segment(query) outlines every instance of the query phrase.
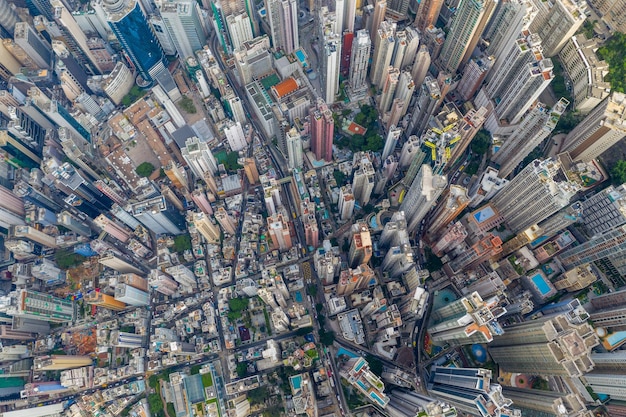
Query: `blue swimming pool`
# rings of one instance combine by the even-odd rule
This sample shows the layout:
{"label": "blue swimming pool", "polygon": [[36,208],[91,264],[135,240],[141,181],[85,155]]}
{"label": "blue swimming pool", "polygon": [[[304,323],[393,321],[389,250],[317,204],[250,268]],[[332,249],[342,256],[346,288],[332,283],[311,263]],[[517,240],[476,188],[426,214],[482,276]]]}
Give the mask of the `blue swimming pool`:
{"label": "blue swimming pool", "polygon": [[300,291],[296,291],[294,295],[295,299],[296,302],[301,303],[303,302],[303,297],[301,292]]}
{"label": "blue swimming pool", "polygon": [[295,390],[297,390],[301,389],[302,377],[301,375],[298,375],[290,377],[290,381],[292,386]]}
{"label": "blue swimming pool", "polygon": [[295,51],[295,52],[296,57],[301,61],[299,62],[304,63],[306,59],[306,58],[302,50],[299,49]]}
{"label": "blue swimming pool", "polygon": [[551,291],[551,289],[549,285],[545,280],[541,274],[538,273],[531,277],[532,281],[537,288],[543,297]]}

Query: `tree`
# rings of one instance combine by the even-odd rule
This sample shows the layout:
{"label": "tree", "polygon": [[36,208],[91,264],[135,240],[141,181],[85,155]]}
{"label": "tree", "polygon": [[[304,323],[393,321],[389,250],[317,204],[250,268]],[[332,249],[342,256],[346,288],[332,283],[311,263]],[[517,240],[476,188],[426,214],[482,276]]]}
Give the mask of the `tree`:
{"label": "tree", "polygon": [[241,297],[237,297],[239,298],[233,298],[229,300],[229,307],[231,311],[238,312],[242,312],[242,311],[247,309],[249,304],[249,299]]}
{"label": "tree", "polygon": [[611,178],[614,185],[620,185],[626,183],[626,160],[619,160],[616,164],[611,167],[610,172]]}
{"label": "tree", "polygon": [[137,167],[135,171],[138,176],[143,177],[148,177],[153,173],[155,169],[154,165],[148,162],[144,162],[137,166]]}
{"label": "tree", "polygon": [[366,138],[366,142],[364,147],[362,147],[362,150],[375,151],[379,151],[383,146],[383,137],[377,134],[372,134],[370,135],[369,133],[374,131],[369,130],[371,131],[368,131],[368,135]]}
{"label": "tree", "polygon": [[318,290],[316,285],[315,285],[312,284],[307,287],[307,292],[310,296],[315,297],[316,297],[317,293]]}
{"label": "tree", "polygon": [[626,35],[619,32],[614,32],[614,35],[605,43],[603,47],[598,49],[597,54],[599,58],[606,61],[609,65],[609,73],[603,80],[610,82],[612,90],[624,93],[626,90],[626,65],[623,64],[626,62]]}
{"label": "tree", "polygon": [[321,330],[320,330],[319,334],[320,338],[320,342],[325,346],[330,346],[334,343],[335,337],[335,333],[332,331],[328,332]]}
{"label": "tree", "polygon": [[257,388],[247,392],[247,397],[251,405],[262,404],[268,399],[270,394],[268,386],[261,386]]}
{"label": "tree", "polygon": [[350,109],[343,109],[341,113],[344,118],[349,116],[352,112]]}
{"label": "tree", "polygon": [[235,171],[242,168],[244,167],[238,163],[239,155],[238,153],[233,151],[227,154],[223,163],[225,167],[228,171]]}
{"label": "tree", "polygon": [[236,372],[239,378],[244,378],[247,374],[247,363],[245,362],[238,362],[236,368]]}
{"label": "tree", "polygon": [[174,238],[174,243],[173,248],[176,253],[182,253],[186,250],[190,250],[192,249],[192,245],[191,238],[189,234],[182,234],[184,235],[179,235]]}
{"label": "tree", "polygon": [[475,153],[481,155],[485,154],[488,150],[492,142],[490,133],[484,129],[480,129],[476,134],[471,143],[471,150]]}
{"label": "tree", "polygon": [[335,169],[333,172],[333,177],[334,177],[338,187],[345,185],[346,181],[346,175],[342,172],[339,170]]}

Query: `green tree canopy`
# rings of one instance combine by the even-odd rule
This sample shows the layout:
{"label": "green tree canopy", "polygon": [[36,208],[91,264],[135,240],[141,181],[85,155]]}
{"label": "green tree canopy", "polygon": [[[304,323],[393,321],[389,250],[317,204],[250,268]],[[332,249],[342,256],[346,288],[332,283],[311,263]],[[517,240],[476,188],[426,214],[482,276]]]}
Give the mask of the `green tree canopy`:
{"label": "green tree canopy", "polygon": [[492,142],[490,133],[486,129],[482,129],[477,132],[475,137],[472,140],[471,145],[471,149],[474,153],[482,155],[486,153],[491,145]]}
{"label": "green tree canopy", "polygon": [[148,162],[144,162],[137,166],[137,167],[135,171],[138,176],[143,177],[148,177],[153,173],[155,169],[154,165]]}
{"label": "green tree canopy", "polygon": [[237,297],[239,298],[233,298],[229,300],[229,306],[230,310],[236,312],[240,312],[248,308],[249,303],[249,299],[241,297]]}
{"label": "green tree canopy", "polygon": [[610,172],[611,177],[612,181],[615,185],[620,185],[626,183],[626,160],[619,160],[616,164],[611,167]]}
{"label": "green tree canopy", "polygon": [[597,53],[601,60],[605,60],[609,65],[609,73],[605,78],[611,85],[612,90],[624,93],[626,89],[626,35],[616,31],[615,34],[607,41],[603,47],[598,49]]}

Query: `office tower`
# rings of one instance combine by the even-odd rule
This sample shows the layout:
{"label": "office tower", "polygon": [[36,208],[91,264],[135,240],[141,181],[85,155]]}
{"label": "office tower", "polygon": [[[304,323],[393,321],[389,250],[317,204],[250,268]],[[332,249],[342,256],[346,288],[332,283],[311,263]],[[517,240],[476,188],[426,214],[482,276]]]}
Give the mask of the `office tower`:
{"label": "office tower", "polygon": [[206,37],[201,20],[202,18],[199,6],[195,1],[171,0],[162,3],[159,10],[164,25],[175,47],[179,57],[186,58],[194,55],[194,51],[201,50],[206,43]]}
{"label": "office tower", "polygon": [[378,31],[382,22],[384,21],[387,8],[387,0],[377,0],[374,5],[374,10],[372,15],[371,24],[368,20],[368,24],[370,39],[375,39]]}
{"label": "office tower", "polygon": [[386,70],[382,80],[381,90],[381,95],[379,101],[378,109],[380,113],[384,114],[389,110],[392,100],[394,97],[398,84],[400,72],[399,69],[389,66]]}
{"label": "office tower", "polygon": [[523,30],[527,29],[529,23],[536,16],[536,8],[533,7],[532,0],[506,0],[499,3],[495,11],[491,20],[485,30],[482,37],[488,42],[487,53],[492,56],[497,57],[502,53],[503,48],[515,40]]}
{"label": "office tower", "polygon": [[323,88],[325,100],[328,104],[333,104],[339,91],[339,74],[341,58],[341,36],[332,32],[329,36],[324,36],[322,56],[322,69]]}
{"label": "office tower", "polygon": [[15,24],[14,39],[14,44],[21,49],[34,64],[40,69],[51,69],[53,55],[50,45],[38,35],[32,27],[27,22],[19,22]]}
{"label": "office tower", "polygon": [[429,66],[430,68],[431,58],[427,46],[422,44],[417,52],[416,51],[415,59],[412,65],[411,74],[415,84],[418,85],[422,85],[425,80],[426,75],[427,77]]}
{"label": "office tower", "polygon": [[474,95],[482,83],[493,64],[493,60],[489,57],[480,57],[482,58],[471,59],[466,66],[464,70],[463,75],[456,89],[459,95],[466,100],[470,100]]}
{"label": "office tower", "polygon": [[240,123],[229,122],[224,129],[224,133],[232,151],[238,152],[246,148],[248,144],[242,127]]}
{"label": "office tower", "polygon": [[128,284],[118,283],[115,288],[115,299],[129,305],[134,306],[145,306],[150,304],[149,294],[145,291],[136,288]]}
{"label": "office tower", "polygon": [[323,160],[328,162],[332,162],[332,149],[334,133],[334,121],[332,117],[332,113],[328,107],[324,100],[318,98],[317,103],[309,110],[310,126],[310,147],[315,156],[316,160]]}
{"label": "office tower", "polygon": [[374,181],[375,171],[371,161],[367,156],[363,156],[360,160],[356,161],[354,165],[359,167],[355,170],[352,185],[352,192],[360,207],[366,206],[369,202],[374,186]]}
{"label": "office tower", "polygon": [[339,194],[338,205],[338,209],[341,221],[345,221],[349,220],[352,216],[354,212],[355,202],[355,198],[349,185],[345,185],[340,188]]}
{"label": "office tower", "polygon": [[43,371],[72,369],[93,364],[93,360],[89,356],[67,355],[52,355],[48,356],[39,356],[34,358],[33,363],[33,371],[38,372]]}
{"label": "office tower", "polygon": [[192,288],[195,288],[197,285],[195,276],[191,270],[183,265],[175,265],[177,266],[166,267],[165,272],[171,276],[175,281],[184,286]]}
{"label": "office tower", "polygon": [[143,336],[138,334],[120,331],[121,330],[112,330],[109,335],[109,341],[110,345],[115,347],[122,348],[128,348],[133,349],[140,348],[143,344]]}
{"label": "office tower", "polygon": [[288,165],[290,169],[296,168],[301,169],[303,166],[303,152],[301,136],[298,130],[293,126],[286,134],[286,142],[288,161]]}
{"label": "office tower", "polygon": [[254,38],[251,25],[250,20],[246,12],[242,11],[241,13],[228,15],[226,18],[232,46],[233,50],[239,49],[244,42],[251,40]]}
{"label": "office tower", "polygon": [[626,223],[626,186],[624,184],[616,187],[612,185],[600,191],[586,199],[580,202],[582,207],[582,221],[590,236],[596,236],[622,225]]}
{"label": "office tower", "polygon": [[402,133],[402,129],[393,126],[389,129],[383,150],[382,157],[383,160],[393,153],[395,149],[399,139]]}
{"label": "office tower", "polygon": [[426,76],[424,82],[421,86],[416,99],[416,103],[414,107],[412,116],[406,131],[411,134],[420,135],[426,127],[431,117],[437,109],[441,98],[441,92],[438,84],[436,80],[429,76]]}
{"label": "office tower", "polygon": [[16,317],[35,320],[40,320],[55,323],[63,323],[75,320],[75,312],[73,302],[55,297],[51,295],[25,289],[21,289],[16,292],[17,298],[17,303],[14,309],[7,311],[8,314]]}
{"label": "office tower", "polygon": [[176,47],[172,39],[166,26],[164,21],[160,15],[151,15],[149,18],[149,22],[158,41],[162,48],[165,55],[171,56],[175,56],[177,53]]}
{"label": "office tower", "polygon": [[438,235],[440,231],[455,219],[468,205],[470,200],[467,194],[467,189],[464,187],[456,185],[451,185],[443,194],[441,199],[430,217],[428,232],[429,235],[434,236]]}
{"label": "office tower", "polygon": [[106,60],[99,59],[89,46],[94,44],[88,38],[71,13],[60,0],[51,0],[50,3],[54,10],[54,21],[56,24],[56,30],[60,32],[59,36],[55,36],[55,40],[59,40],[63,42],[64,48],[68,49],[76,59],[79,65],[89,74],[101,74],[108,69]]}
{"label": "office tower", "polygon": [[368,263],[372,255],[372,242],[369,229],[366,223],[359,221],[351,226],[351,240],[349,252],[348,262],[351,268],[355,268],[360,265]]}
{"label": "office tower", "polygon": [[535,102],[521,120],[513,132],[504,142],[495,154],[492,161],[500,165],[499,175],[506,178],[524,159],[534,149],[541,144],[546,137],[551,134],[569,103],[566,99],[561,98],[552,109],[540,102]]}
{"label": "office tower", "polygon": [[588,40],[584,34],[573,36],[573,37],[565,43],[559,54],[559,58],[568,77],[572,84],[573,108],[583,115],[590,113],[596,106],[609,96],[610,92],[610,83],[604,81],[604,77],[608,74],[608,64],[604,61],[599,61],[595,51],[599,48],[599,41],[594,38]]}
{"label": "office tower", "polygon": [[575,34],[582,25],[586,18],[585,10],[587,6],[585,1],[577,0],[557,0],[553,2],[544,2],[540,0],[533,0],[533,4],[537,10],[537,14],[530,24],[529,28],[531,32],[536,33],[540,36],[543,42],[544,56],[551,57],[558,53],[566,42]]}
{"label": "office tower", "polygon": [[495,102],[495,115],[498,120],[505,120],[510,125],[518,123],[520,119],[551,81],[553,77],[551,60],[543,57],[541,50],[542,40],[535,34],[529,34],[509,44],[501,56],[497,58],[492,69],[489,81],[484,90],[487,96]]}
{"label": "office tower", "polygon": [[354,27],[356,14],[357,4],[357,0],[344,0],[344,12],[343,17],[344,15],[343,30],[354,33]]}
{"label": "office tower", "polygon": [[122,62],[118,62],[113,70],[102,83],[102,89],[109,98],[115,105],[119,105],[124,97],[130,90],[134,84],[134,77],[132,72]]}
{"label": "office tower", "polygon": [[203,213],[193,213],[192,221],[197,230],[204,238],[208,243],[219,243],[221,233],[219,228],[216,224],[212,222],[208,216]]}
{"label": "office tower", "polygon": [[14,8],[11,7],[12,3],[7,0],[0,0],[0,35],[9,37],[13,36],[15,24],[21,20],[16,12]]}
{"label": "office tower", "polygon": [[414,22],[414,26],[421,32],[424,32],[428,28],[435,25],[437,21],[441,8],[444,2],[443,0],[424,0],[419,2],[416,17]]}
{"label": "office tower", "polygon": [[108,23],[121,45],[124,52],[141,77],[137,84],[144,86],[156,80],[166,93],[172,98],[179,94],[177,87],[167,68],[163,51],[158,41],[150,27],[138,1],[134,0],[104,0],[103,4],[106,11]]}
{"label": "office tower", "polygon": [[287,251],[293,247],[288,224],[281,213],[271,216],[269,216],[267,220],[267,225],[273,249],[277,249],[281,252]]}
{"label": "office tower", "polygon": [[356,98],[364,96],[368,88],[367,77],[367,73],[369,66],[369,58],[371,47],[371,41],[368,32],[364,29],[357,31],[355,38],[353,39],[350,66],[349,81],[351,97]]}
{"label": "office tower", "polygon": [[354,388],[358,390],[369,401],[384,409],[390,401],[388,396],[384,392],[385,385],[379,377],[371,371],[368,362],[362,357],[355,357],[348,360],[340,369],[340,375]]}
{"label": "office tower", "polygon": [[603,21],[612,29],[623,33],[626,32],[626,23],[623,12],[626,7],[626,0],[593,0],[589,2],[594,8],[600,12]]}
{"label": "office tower", "polygon": [[519,408],[523,415],[535,415],[539,413],[546,415],[552,415],[574,417],[590,417],[593,415],[592,411],[588,410],[584,399],[578,394],[566,394],[558,392],[512,387],[506,387],[502,390],[504,395],[512,400],[515,407]]}
{"label": "office tower", "polygon": [[165,295],[170,296],[176,293],[178,286],[177,282],[168,274],[158,269],[154,269],[149,272],[148,278],[148,283],[150,288],[160,293]]}
{"label": "office tower", "polygon": [[217,163],[213,155],[206,142],[201,140],[196,135],[187,139],[185,143],[185,147],[181,149],[182,156],[197,179],[203,179],[206,173],[213,174],[217,172]]}
{"label": "office tower", "polygon": [[477,416],[488,417],[497,417],[502,416],[521,417],[520,411],[512,408],[513,402],[502,395],[502,386],[492,383],[492,370],[477,368],[452,368],[437,366],[433,366],[430,371],[430,375],[427,385],[428,393],[433,396],[452,405],[462,412]]}
{"label": "office tower", "polygon": [[440,68],[445,71],[451,74],[455,74],[460,66],[464,64],[472,53],[469,49],[472,43],[475,45],[474,38],[480,36],[481,25],[483,29],[486,22],[485,17],[491,14],[495,5],[492,0],[464,0],[460,4],[452,19],[452,23],[439,57]]}
{"label": "office tower", "polygon": [[[14,75],[20,71],[21,63],[7,48],[4,41],[0,41],[0,79],[7,81]],[[8,43],[12,43],[12,39],[7,39]]]}
{"label": "office tower", "polygon": [[385,73],[388,67],[390,66],[393,55],[395,44],[395,32],[396,24],[388,21],[383,21],[374,33],[372,39],[374,39],[374,50],[370,74],[371,83],[381,89]]}
{"label": "office tower", "polygon": [[528,165],[517,175],[492,199],[491,203],[504,218],[509,227],[514,233],[518,233],[535,224],[540,222],[567,205],[576,192],[580,189],[579,185],[566,179],[561,172],[561,163],[553,159],[547,159],[543,161],[535,160]]}
{"label": "office tower", "polygon": [[599,344],[599,340],[593,328],[585,322],[576,324],[566,314],[546,316],[531,321],[513,324],[507,327],[504,334],[495,338],[489,345],[489,352],[495,362],[499,364],[502,369],[509,372],[524,372],[532,374],[578,377],[592,370],[594,365],[590,356],[592,348]]}
{"label": "office tower", "polygon": [[265,5],[267,12],[273,46],[277,49],[281,49],[286,53],[291,53],[299,48],[299,37],[297,17],[298,17],[297,4],[296,0],[265,0]]}
{"label": "office tower", "polygon": [[590,161],[597,157],[626,136],[626,95],[618,92],[613,92],[590,112],[567,136],[562,146],[563,151],[568,151],[574,160]]}
{"label": "office tower", "polygon": [[35,261],[31,268],[31,273],[33,277],[38,279],[42,281],[47,285],[56,285],[64,283],[66,279],[66,275],[64,271],[57,267],[55,263],[49,259],[43,258]]}
{"label": "office tower", "polygon": [[121,273],[129,273],[142,274],[141,269],[123,259],[112,252],[105,252],[98,260],[99,263],[107,267],[115,270]]}
{"label": "office tower", "polygon": [[439,196],[447,186],[447,177],[433,173],[432,168],[428,165],[424,163],[403,199],[400,206],[400,210],[405,212],[409,232],[414,232],[419,224],[434,205]]}
{"label": "office tower", "polygon": [[166,202],[165,197],[159,196],[142,201],[137,203],[131,204],[130,208],[133,216],[147,227],[152,232],[158,234],[181,234],[184,229],[184,218]]}

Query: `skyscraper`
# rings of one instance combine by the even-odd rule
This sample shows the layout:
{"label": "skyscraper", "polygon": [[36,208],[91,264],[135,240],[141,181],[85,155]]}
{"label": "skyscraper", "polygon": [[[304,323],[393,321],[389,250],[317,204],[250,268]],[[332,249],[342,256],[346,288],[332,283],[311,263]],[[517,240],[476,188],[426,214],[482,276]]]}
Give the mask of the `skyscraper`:
{"label": "skyscraper", "polygon": [[533,0],[533,4],[537,11],[537,15],[531,22],[529,27],[530,31],[539,35],[543,41],[544,54],[549,58],[557,54],[568,40],[575,34],[585,21],[586,17],[586,1],[582,0],[556,0],[551,2],[547,2],[540,0]]}
{"label": "skyscraper", "polygon": [[543,161],[535,160],[528,165],[493,198],[491,202],[514,233],[518,233],[540,222],[556,212],[566,206],[580,188],[579,184],[568,181],[567,176],[561,174],[561,163],[554,159],[547,159]]}
{"label": "skyscraper", "polygon": [[520,33],[525,29],[536,14],[536,10],[532,4],[532,0],[506,0],[499,3],[490,22],[483,33],[483,37],[489,44],[487,48],[487,54],[498,57],[506,45],[518,38]]}
{"label": "skyscraper", "polygon": [[341,56],[341,38],[338,34],[332,33],[324,37],[324,41],[322,54],[323,80],[323,88],[325,100],[328,104],[333,104],[339,91],[339,75]]}
{"label": "skyscraper", "polygon": [[503,334],[494,338],[488,347],[490,355],[503,370],[510,372],[523,372],[533,374],[578,377],[592,370],[594,366],[591,356],[591,349],[599,344],[599,340],[593,328],[585,322],[579,324],[572,321],[568,314],[561,314],[554,316],[545,316],[537,319],[508,326]]}
{"label": "skyscraper", "polygon": [[51,295],[25,289],[21,289],[14,293],[16,297],[16,305],[6,312],[12,316],[36,320],[39,320],[56,323],[60,323],[69,322],[75,319],[75,310],[72,302],[55,297]]}
{"label": "skyscraper", "polygon": [[569,103],[566,99],[562,98],[555,105],[553,109],[550,109],[541,102],[536,102],[523,117],[511,136],[507,137],[504,143],[498,150],[494,156],[493,161],[500,165],[500,177],[507,177],[523,160],[534,149],[541,144],[546,137],[554,130],[561,116],[567,107]]}
{"label": "skyscraper", "polygon": [[562,150],[569,151],[572,159],[577,160],[589,161],[597,157],[626,136],[626,95],[618,92],[613,92],[610,96],[605,99],[588,114],[567,136],[562,146]]}
{"label": "skyscraper", "polygon": [[467,193],[467,189],[461,186],[452,184],[444,193],[436,208],[433,212],[429,223],[428,234],[432,236],[437,236],[441,230],[454,220],[468,205],[470,201]]}
{"label": "skyscraper", "polygon": [[273,45],[276,49],[281,49],[286,53],[291,53],[299,47],[298,17],[297,4],[296,0],[265,0],[265,6],[267,11]]}
{"label": "skyscraper", "polygon": [[368,86],[367,81],[367,74],[369,66],[369,58],[371,47],[371,40],[367,31],[362,29],[362,30],[357,31],[352,43],[352,49],[350,65],[349,82],[350,87],[349,89],[351,98],[356,99],[363,96],[367,90]]}
{"label": "skyscraper", "polygon": [[228,26],[228,32],[230,35],[230,41],[234,50],[239,49],[244,42],[252,40],[254,37],[252,33],[252,27],[250,24],[250,19],[245,11],[240,12],[242,13],[233,14],[226,16],[226,23]]}
{"label": "skyscraper", "polygon": [[418,225],[434,205],[439,196],[447,186],[447,179],[445,176],[433,174],[432,168],[428,165],[424,164],[405,195],[400,206],[400,210],[405,212],[407,223],[407,230],[411,232],[415,231]]}
{"label": "skyscraper", "polygon": [[184,218],[161,196],[149,199],[131,205],[132,213],[134,217],[145,225],[148,229],[157,234],[172,234],[176,235],[181,234],[184,229]]}
{"label": "skyscraper", "polygon": [[343,28],[345,31],[354,32],[354,25],[355,21],[356,11],[357,0],[344,0],[344,8],[345,6]]}
{"label": "skyscraper", "polygon": [[454,368],[433,366],[430,371],[430,377],[427,383],[427,389],[429,394],[454,406],[459,410],[471,415],[486,417],[497,417],[502,416],[521,417],[521,411],[512,408],[513,404],[511,400],[503,396],[501,386],[491,382],[492,371],[487,369],[461,368]]}
{"label": "skyscraper", "polygon": [[303,166],[303,152],[301,136],[299,132],[296,128],[291,128],[286,134],[286,142],[288,161],[289,166],[291,169],[296,168],[301,169]]}
{"label": "skyscraper", "polygon": [[103,0],[104,7],[107,13],[107,21],[123,48],[125,55],[141,77],[138,81],[139,86],[149,84],[153,81],[157,81],[172,100],[180,94],[174,81],[167,67],[163,51],[157,39],[152,31],[140,6],[138,0]]}
{"label": "skyscraper", "polygon": [[426,76],[423,83],[420,88],[418,94],[411,119],[407,128],[408,133],[417,135],[421,135],[431,117],[438,107],[439,102],[441,98],[441,92],[438,84],[436,80],[429,76]]}
{"label": "skyscraper", "polygon": [[267,226],[270,238],[272,242],[273,249],[277,249],[282,252],[289,250],[292,246],[292,242],[290,234],[289,227],[282,214],[277,214],[267,218]]}
{"label": "skyscraper", "polygon": [[386,21],[382,22],[372,38],[374,41],[374,51],[370,74],[371,83],[381,89],[384,78],[385,72],[390,65],[393,55],[395,43],[395,32],[396,24]]}
{"label": "skyscraper", "polygon": [[416,53],[411,72],[412,77],[416,85],[422,85],[428,72],[431,62],[431,58],[427,46],[422,44]]}
{"label": "skyscraper", "polygon": [[377,0],[374,5],[374,11],[372,16],[371,23],[368,20],[368,27],[370,31],[370,38],[375,39],[378,30],[381,24],[384,20],[387,8],[387,0]]}
{"label": "skyscraper", "polygon": [[455,74],[460,66],[462,65],[470,46],[482,25],[484,29],[484,17],[486,13],[490,13],[493,9],[493,0],[463,0],[453,17],[451,26],[445,41],[439,58],[440,68],[445,71],[451,74]]}
{"label": "skyscraper", "polygon": [[194,55],[194,52],[202,49],[206,42],[206,35],[202,26],[200,9],[198,3],[194,1],[178,0],[169,0],[161,4],[160,13],[166,28],[177,50],[179,57],[186,58]]}
{"label": "skyscraper", "polygon": [[311,143],[311,151],[314,153],[317,160],[323,160],[328,162],[332,161],[332,149],[334,134],[334,121],[332,117],[332,113],[323,99],[318,99],[317,103],[309,110]]}
{"label": "skyscraper", "polygon": [[29,24],[25,22],[19,22],[15,24],[14,39],[14,43],[23,50],[26,55],[30,58],[39,69],[50,69],[52,64],[52,50],[49,44],[39,36]]}
{"label": "skyscraper", "polygon": [[477,291],[465,297],[434,310],[431,316],[431,324],[427,331],[434,342],[444,341],[454,345],[464,345],[476,343],[487,343],[492,341],[494,336],[499,335],[504,332],[496,319],[507,311],[498,305],[497,299],[483,300]]}
{"label": "skyscraper", "polygon": [[436,24],[441,8],[444,2],[443,0],[424,0],[419,3],[414,25],[423,33],[427,28]]}
{"label": "skyscraper", "polygon": [[187,139],[185,143],[185,147],[181,149],[181,154],[196,177],[198,179],[203,179],[206,173],[214,174],[217,170],[217,163],[213,155],[206,142],[201,141],[198,137],[194,136]]}
{"label": "skyscraper", "polygon": [[459,82],[457,89],[458,94],[466,100],[470,100],[474,95],[482,83],[493,64],[493,60],[489,57],[483,57],[475,59],[470,59],[463,72],[463,76]]}
{"label": "skyscraper", "polygon": [[553,65],[551,60],[542,55],[541,38],[534,34],[530,34],[526,32],[518,39],[510,43],[496,60],[489,76],[488,84],[483,88],[486,94],[494,103],[496,120],[505,120],[507,125],[516,124],[553,79]]}
{"label": "skyscraper", "polygon": [[383,114],[389,110],[390,106],[395,94],[399,79],[400,71],[392,66],[389,66],[386,70],[382,82],[381,91],[382,89],[378,107],[379,112]]}

